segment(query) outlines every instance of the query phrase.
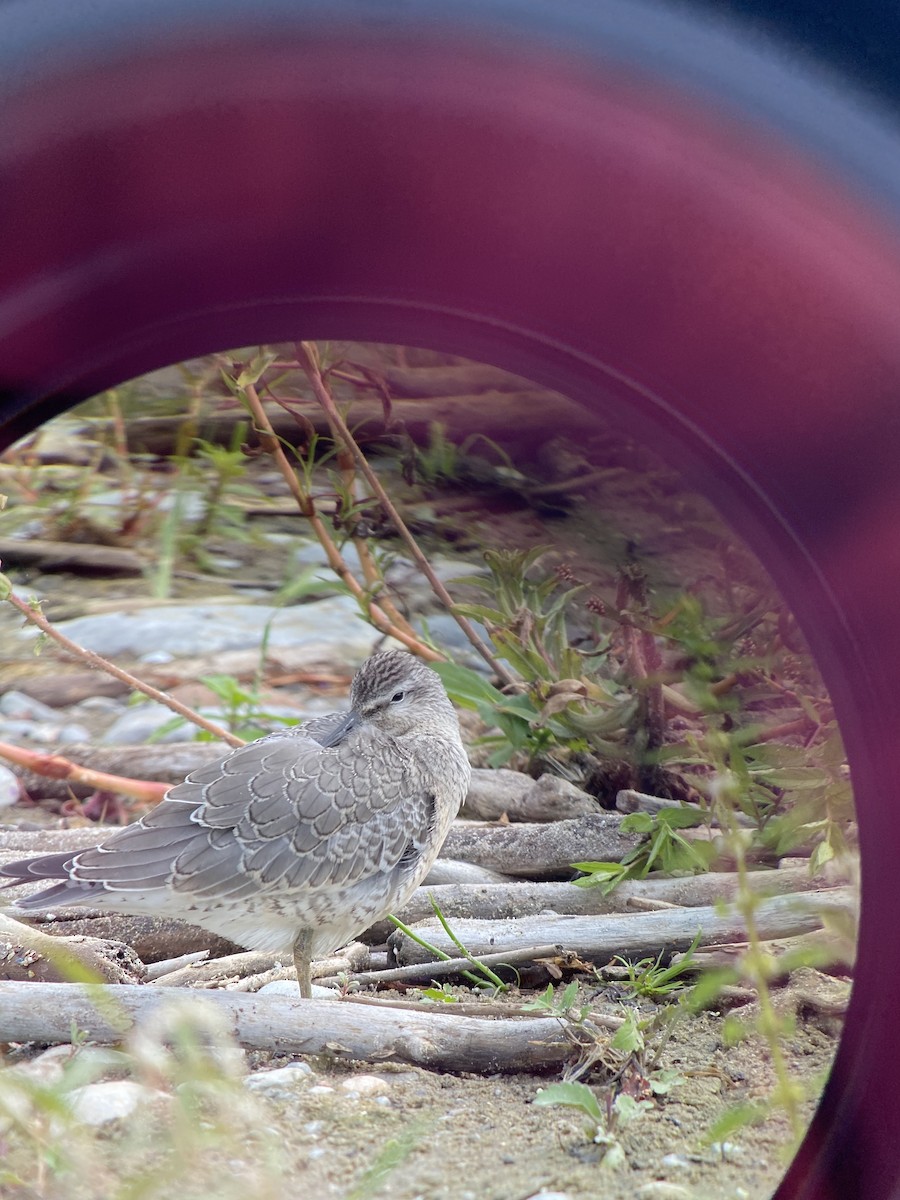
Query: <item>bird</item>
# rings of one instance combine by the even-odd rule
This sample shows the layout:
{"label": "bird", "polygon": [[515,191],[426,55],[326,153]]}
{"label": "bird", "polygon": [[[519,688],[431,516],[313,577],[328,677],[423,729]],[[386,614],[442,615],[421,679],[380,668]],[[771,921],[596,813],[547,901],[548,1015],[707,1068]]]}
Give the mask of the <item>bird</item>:
{"label": "bird", "polygon": [[467,793],[471,771],[457,717],[438,673],[405,651],[389,650],[370,655],[352,679],[349,711],[330,713],[258,739],[187,775],[147,814],[93,847],[18,860],[0,867],[0,876],[14,879],[6,888],[44,879],[50,887],[17,900],[13,906],[26,912],[84,903],[93,908],[180,918],[251,949],[293,956],[301,998],[312,997],[310,961],[338,948],[406,901],[427,874]]}

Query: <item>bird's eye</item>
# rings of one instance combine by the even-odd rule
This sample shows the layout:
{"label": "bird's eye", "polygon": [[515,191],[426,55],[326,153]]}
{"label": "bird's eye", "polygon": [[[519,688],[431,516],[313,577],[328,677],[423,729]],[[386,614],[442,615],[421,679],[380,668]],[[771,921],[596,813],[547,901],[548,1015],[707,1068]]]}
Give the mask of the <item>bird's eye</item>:
{"label": "bird's eye", "polygon": [[395,692],[391,698],[391,702],[399,702],[403,700],[405,695],[404,691],[400,690]]}

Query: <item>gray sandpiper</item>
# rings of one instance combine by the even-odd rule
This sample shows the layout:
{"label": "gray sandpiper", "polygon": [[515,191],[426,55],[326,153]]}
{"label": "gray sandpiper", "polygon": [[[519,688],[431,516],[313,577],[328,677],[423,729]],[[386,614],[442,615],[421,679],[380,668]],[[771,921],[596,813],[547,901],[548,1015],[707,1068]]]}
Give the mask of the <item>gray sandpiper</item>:
{"label": "gray sandpiper", "polygon": [[455,713],[437,673],[402,650],[375,653],[361,666],[352,683],[349,712],[329,714],[259,739],[194,772],[168,792],[157,808],[97,846],[25,859],[0,867],[0,875],[15,880],[6,887],[41,879],[56,883],[15,903],[25,912],[72,904],[181,918],[251,949],[293,954],[301,996],[311,997],[310,961],[339,947],[407,900],[429,870],[466,794],[471,773]]}

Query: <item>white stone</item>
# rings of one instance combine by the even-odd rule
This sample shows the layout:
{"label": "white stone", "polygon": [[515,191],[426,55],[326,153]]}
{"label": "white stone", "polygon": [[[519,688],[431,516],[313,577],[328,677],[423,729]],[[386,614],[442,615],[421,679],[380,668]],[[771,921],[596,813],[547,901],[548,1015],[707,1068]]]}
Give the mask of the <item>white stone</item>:
{"label": "white stone", "polygon": [[351,1094],[355,1094],[359,1096],[380,1095],[389,1091],[390,1086],[385,1079],[372,1075],[359,1075],[343,1080],[340,1085],[341,1089]]}
{"label": "white stone", "polygon": [[141,1105],[157,1101],[170,1101],[171,1097],[165,1093],[128,1080],[116,1080],[90,1084],[72,1091],[67,1099],[75,1117],[86,1125],[99,1126],[128,1117]]}
{"label": "white stone", "polygon": [[255,1091],[264,1091],[272,1089],[291,1088],[307,1085],[314,1076],[310,1068],[304,1063],[299,1063],[277,1068],[262,1070],[246,1076],[244,1082],[247,1087]]}
{"label": "white stone", "polygon": [[683,1186],[665,1181],[651,1181],[638,1188],[635,1194],[635,1200],[691,1200],[693,1193]]}

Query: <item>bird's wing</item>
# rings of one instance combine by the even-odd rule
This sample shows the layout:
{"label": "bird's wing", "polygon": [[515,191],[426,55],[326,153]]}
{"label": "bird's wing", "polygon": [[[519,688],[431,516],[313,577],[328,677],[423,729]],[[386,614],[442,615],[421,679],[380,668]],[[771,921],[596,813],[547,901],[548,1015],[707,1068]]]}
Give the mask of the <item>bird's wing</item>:
{"label": "bird's wing", "polygon": [[404,859],[413,857],[427,838],[434,819],[434,796],[425,785],[416,786],[406,757],[389,746],[358,737],[326,750],[301,730],[243,746],[222,762],[207,765],[170,790],[165,800],[138,823],[119,832],[97,848],[78,853],[69,871],[74,880],[102,885],[113,891],[141,891],[162,887],[214,900],[239,900],[254,894],[345,885],[391,869]]}

